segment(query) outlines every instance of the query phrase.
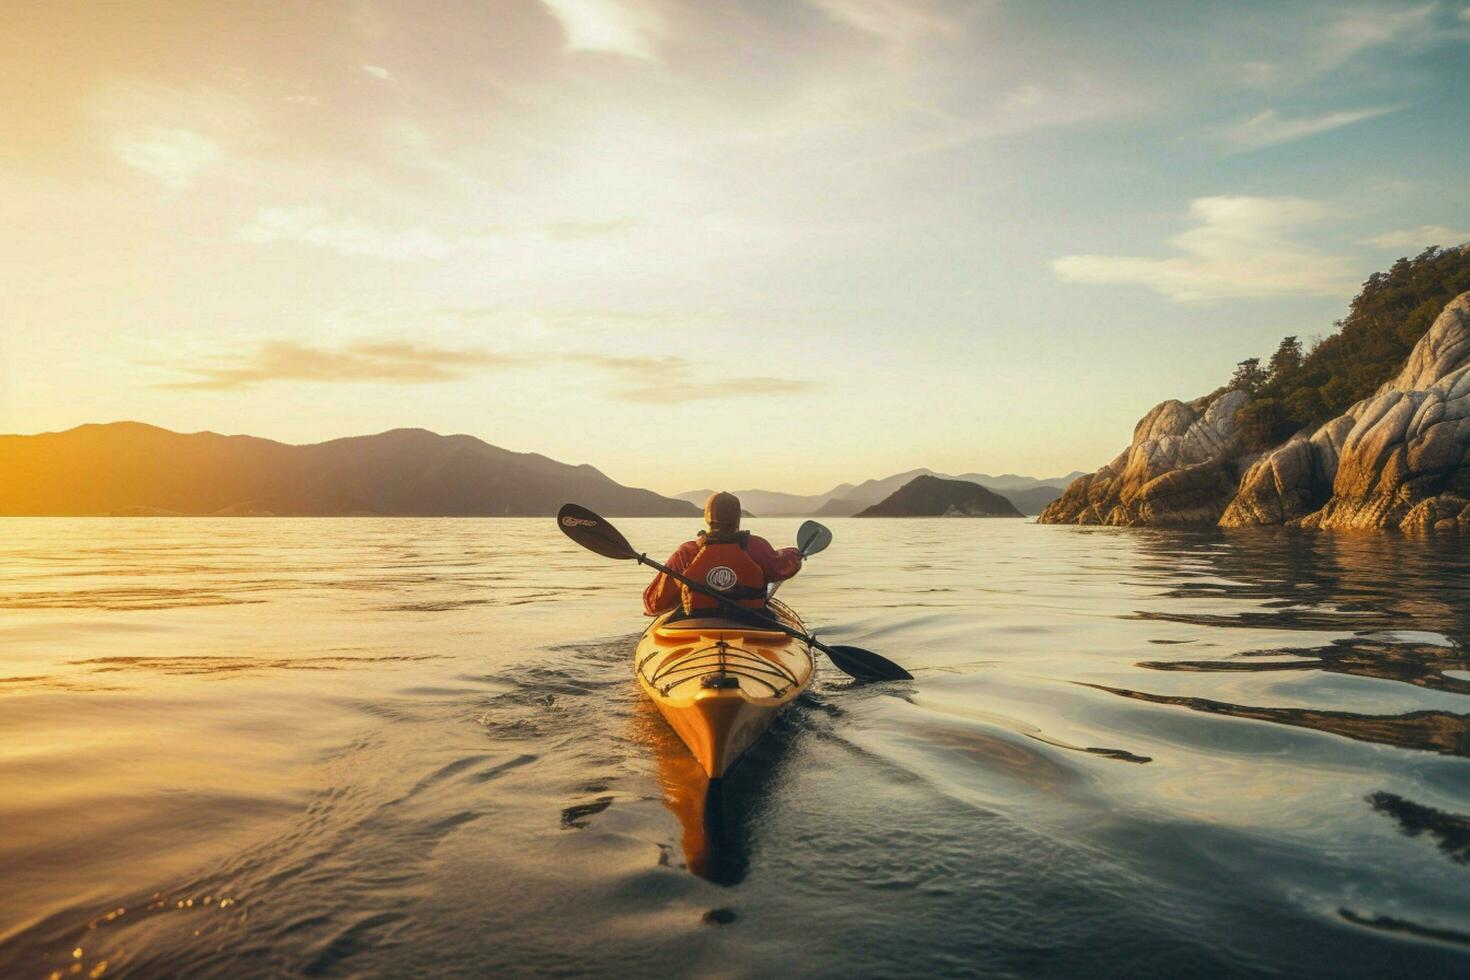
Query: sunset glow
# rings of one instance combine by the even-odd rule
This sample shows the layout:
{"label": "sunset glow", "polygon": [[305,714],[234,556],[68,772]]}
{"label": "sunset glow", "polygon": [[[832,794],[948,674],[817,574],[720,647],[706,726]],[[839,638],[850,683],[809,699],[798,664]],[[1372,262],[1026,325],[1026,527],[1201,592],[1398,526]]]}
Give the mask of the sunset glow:
{"label": "sunset glow", "polygon": [[[1470,235],[1462,128],[1424,130],[1464,108],[1469,22],[1451,5],[1220,8],[1164,17],[1144,3],[1085,17],[1064,5],[837,0],[757,7],[606,0],[408,5],[371,1],[286,6],[149,2],[126,4],[20,3],[0,40],[8,71],[0,96],[8,133],[0,160],[6,219],[0,261],[10,273],[0,312],[0,431],[37,432],[118,419],[308,442],[411,424],[601,467],[617,479],[669,492],[720,482],[809,492],[910,467],[1052,473],[1097,466],[1116,452],[1116,434],[1162,396],[1216,387],[1220,364],[1258,353],[1285,332],[1323,333],[1360,280],[1396,255]],[[732,457],[707,433],[762,432],[760,453]],[[1122,385],[1116,375],[1147,357],[1152,369]],[[647,453],[636,442],[678,440],[678,452]]]}

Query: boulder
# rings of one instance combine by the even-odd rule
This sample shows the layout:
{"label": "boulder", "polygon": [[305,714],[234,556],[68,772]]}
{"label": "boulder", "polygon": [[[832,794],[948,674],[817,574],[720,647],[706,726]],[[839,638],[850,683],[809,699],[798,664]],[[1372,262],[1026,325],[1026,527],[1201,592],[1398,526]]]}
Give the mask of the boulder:
{"label": "boulder", "polygon": [[[1424,514],[1415,513],[1421,503],[1444,494],[1470,495],[1470,296],[1468,292],[1451,301],[1415,347],[1398,377],[1365,402],[1353,407],[1353,423],[1339,449],[1330,498],[1303,525],[1324,528],[1381,528],[1401,526],[1413,516],[1413,527],[1434,530],[1432,524],[1458,518],[1456,514],[1440,514],[1427,526]],[[1432,507],[1424,513],[1439,513]]]}
{"label": "boulder", "polygon": [[1426,499],[1415,505],[1398,525],[1401,530],[1420,532],[1457,532],[1461,524],[1470,524],[1470,499],[1448,493]]}
{"label": "boulder", "polygon": [[1241,480],[1235,496],[1218,523],[1225,527],[1297,524],[1324,505],[1331,497],[1343,445],[1369,400],[1354,406],[1345,414],[1321,426],[1310,437],[1299,434],[1280,447],[1267,453],[1247,470]]}
{"label": "boulder", "polygon": [[1429,331],[1414,348],[1400,373],[1389,387],[1402,391],[1418,390],[1431,387],[1470,362],[1470,293],[1464,293],[1452,300],[1436,320]]}
{"label": "boulder", "polygon": [[1118,526],[1179,526],[1215,522],[1231,500],[1237,480],[1238,427],[1235,416],[1249,398],[1243,391],[1231,391],[1190,404],[1171,399],[1156,406],[1136,425],[1131,445],[1114,460],[1091,475],[1078,478],[1041,514],[1040,523],[1108,524]]}

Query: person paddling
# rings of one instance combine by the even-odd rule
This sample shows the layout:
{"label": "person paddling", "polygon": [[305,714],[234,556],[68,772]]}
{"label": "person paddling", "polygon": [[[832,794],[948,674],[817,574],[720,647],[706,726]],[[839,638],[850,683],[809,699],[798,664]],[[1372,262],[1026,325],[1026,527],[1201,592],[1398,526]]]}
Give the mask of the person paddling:
{"label": "person paddling", "polygon": [[[742,510],[739,497],[727,492],[716,492],[707,499],[704,512],[708,530],[680,546],[665,563],[671,571],[706,585],[744,606],[760,609],[766,605],[767,585],[794,577],[801,568],[802,556],[797,548],[775,549],[767,540],[740,529]],[[721,608],[719,601],[694,591],[659,572],[643,594],[645,615],[654,616],[682,607],[684,614],[717,615]]]}

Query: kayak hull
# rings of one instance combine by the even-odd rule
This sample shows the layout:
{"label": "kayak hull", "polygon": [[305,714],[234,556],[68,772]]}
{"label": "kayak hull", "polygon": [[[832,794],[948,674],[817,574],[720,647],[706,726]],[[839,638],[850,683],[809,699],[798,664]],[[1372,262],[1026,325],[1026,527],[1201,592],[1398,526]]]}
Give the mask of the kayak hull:
{"label": "kayak hull", "polygon": [[[721,778],[811,683],[815,662],[809,644],[776,631],[719,618],[674,620],[667,614],[656,619],[644,633],[635,652],[635,674],[641,688],[711,779]],[[786,605],[773,601],[769,610],[790,627],[801,629],[800,619]]]}

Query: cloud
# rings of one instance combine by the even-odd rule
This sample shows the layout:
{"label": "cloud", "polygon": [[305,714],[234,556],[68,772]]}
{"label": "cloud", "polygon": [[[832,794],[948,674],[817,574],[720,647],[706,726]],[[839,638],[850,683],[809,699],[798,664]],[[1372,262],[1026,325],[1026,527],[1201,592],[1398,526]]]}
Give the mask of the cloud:
{"label": "cloud", "polygon": [[802,394],[820,387],[818,382],[769,376],[724,376],[701,379],[699,364],[677,356],[612,356],[596,354],[569,354],[561,358],[567,362],[588,366],[614,376],[614,385],[609,395],[617,400],[650,404],[670,404],[696,400],[710,400]]}
{"label": "cloud", "polygon": [[179,190],[190,185],[199,171],[224,157],[221,150],[215,143],[188,129],[149,127],[137,136],[118,138],[113,147],[114,153],[123,163],[159,180],[171,189]]}
{"label": "cloud", "polygon": [[263,208],[252,221],[237,232],[239,239],[259,244],[292,242],[335,251],[345,256],[377,258],[404,261],[440,259],[464,244],[427,229],[385,229],[350,220],[330,219],[324,210],[317,208]]}
{"label": "cloud", "polygon": [[1046,100],[1047,94],[1045,89],[1033,83],[1028,83],[1017,87],[1005,93],[1001,101],[1002,112],[1018,112],[1031,110],[1040,105]]}
{"label": "cloud", "polygon": [[630,219],[616,219],[605,221],[568,222],[554,222],[543,225],[541,229],[547,238],[560,241],[571,241],[613,234],[630,229],[637,223]]}
{"label": "cloud", "polygon": [[1254,116],[1242,120],[1224,130],[1222,134],[1225,140],[1242,150],[1254,150],[1312,136],[1396,111],[1404,106],[1398,105],[1331,112],[1319,115],[1289,118],[1279,115],[1275,109],[1268,109]]}
{"label": "cloud", "polygon": [[[1282,22],[1278,29],[1284,42],[1273,61],[1254,60],[1241,63],[1238,75],[1240,82],[1257,87],[1270,87],[1276,90],[1316,79],[1378,50],[1391,56],[1412,55],[1438,45],[1466,40],[1465,35],[1444,5],[1436,0],[1416,6],[1362,3],[1343,5],[1330,19],[1322,16],[1328,5],[1296,7],[1302,16],[1294,19],[1290,5],[1281,5]],[[1296,29],[1286,26],[1296,20]]]}
{"label": "cloud", "polygon": [[369,64],[364,64],[360,66],[364,72],[372,76],[381,80],[390,80],[392,76],[388,69],[377,65]]}
{"label": "cloud", "polygon": [[606,52],[644,60],[656,60],[654,49],[663,32],[662,22],[654,11],[645,4],[622,3],[615,0],[541,0],[561,25],[565,38],[565,50],[570,52],[581,51]]}
{"label": "cloud", "polygon": [[1444,225],[1422,225],[1416,228],[1396,230],[1363,240],[1367,244],[1388,249],[1406,248],[1419,249],[1433,245],[1447,247],[1470,242],[1470,231],[1456,231]]}
{"label": "cloud", "polygon": [[1195,199],[1189,214],[1198,224],[1168,241],[1184,255],[1168,258],[1097,255],[1073,255],[1055,259],[1052,268],[1064,280],[1083,283],[1143,285],[1175,302],[1206,302],[1220,299],[1290,295],[1333,296],[1351,295],[1361,277],[1359,263],[1347,256],[1330,254],[1292,240],[1292,234],[1326,216],[1323,208],[1314,202],[1296,198],[1232,197],[1220,196]]}
{"label": "cloud", "polygon": [[190,186],[203,171],[228,159],[226,148],[252,145],[259,137],[256,116],[243,101],[219,90],[201,86],[184,88],[132,81],[113,81],[100,88],[86,103],[94,129],[119,161],[177,191]]}
{"label": "cloud", "polygon": [[1323,68],[1334,67],[1369,49],[1389,45],[1412,49],[1424,46],[1434,41],[1438,32],[1436,21],[1440,5],[1437,1],[1414,7],[1361,6],[1350,9],[1337,18],[1319,38],[1316,56]]}
{"label": "cloud", "polygon": [[164,383],[157,387],[196,390],[237,390],[275,381],[352,382],[411,384],[459,380],[472,370],[513,366],[522,360],[514,355],[495,354],[481,350],[441,348],[407,342],[362,342],[339,348],[316,347],[287,341],[272,341],[261,344],[256,350],[235,363],[224,362],[180,368],[197,376],[193,380]]}
{"label": "cloud", "polygon": [[423,261],[443,259],[451,254],[486,250],[513,240],[535,240],[567,243],[620,233],[637,225],[630,219],[548,223],[517,228],[495,227],[473,232],[451,231],[425,227],[387,228],[351,219],[333,218],[322,208],[264,208],[235,234],[239,239],[256,244],[295,243],[336,252],[347,257],[366,257],[396,261]]}
{"label": "cloud", "polygon": [[315,346],[277,339],[263,343],[243,356],[214,358],[210,363],[171,366],[194,377],[187,380],[159,383],[155,387],[178,390],[236,391],[274,382],[410,384],[458,381],[482,371],[542,368],[557,364],[586,369],[611,382],[606,394],[614,400],[648,404],[801,394],[819,387],[816,382],[769,376],[702,377],[699,363],[673,355],[637,356],[547,352],[499,353],[476,348],[453,348],[403,341],[362,341],[338,347]]}
{"label": "cloud", "polygon": [[962,19],[939,9],[935,5],[917,0],[812,0],[832,19],[870,35],[905,44],[933,37],[954,37],[963,32]]}

